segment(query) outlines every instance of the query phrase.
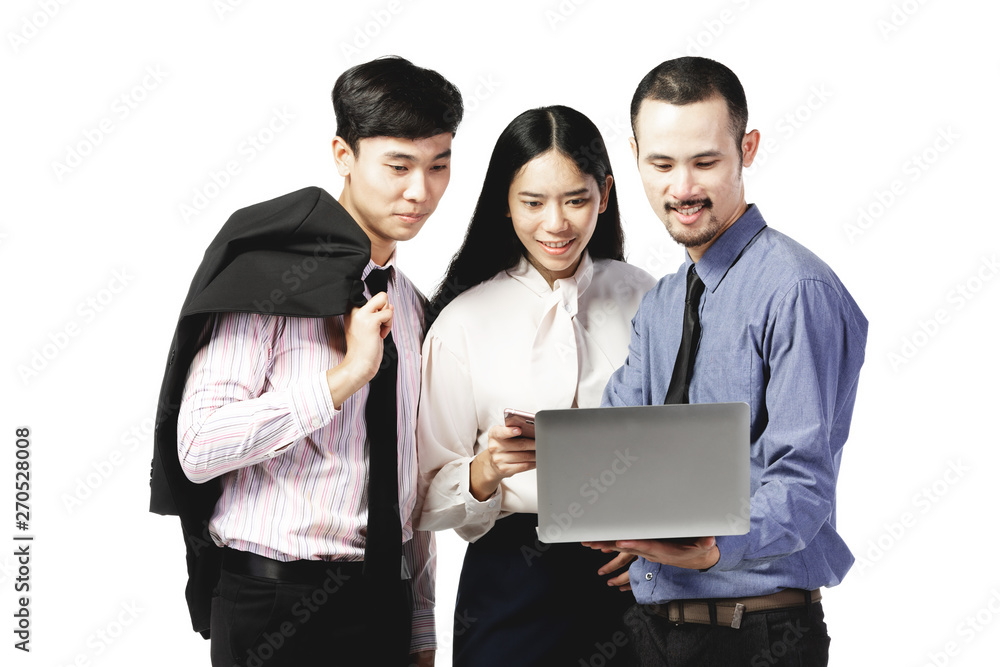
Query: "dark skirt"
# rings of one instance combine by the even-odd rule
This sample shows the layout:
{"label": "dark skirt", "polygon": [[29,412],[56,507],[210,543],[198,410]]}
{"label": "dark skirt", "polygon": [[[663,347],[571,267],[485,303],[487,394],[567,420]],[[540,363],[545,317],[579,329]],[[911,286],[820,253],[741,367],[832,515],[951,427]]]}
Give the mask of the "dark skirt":
{"label": "dark skirt", "polygon": [[614,575],[599,576],[596,571],[615,556],[584,547],[578,543],[546,544],[536,540],[537,514],[514,514],[499,520],[485,536],[468,546],[458,589],[455,613],[454,642],[454,667],[526,666],[635,665],[622,618],[625,612],[635,601],[632,594],[607,585],[607,579]]}

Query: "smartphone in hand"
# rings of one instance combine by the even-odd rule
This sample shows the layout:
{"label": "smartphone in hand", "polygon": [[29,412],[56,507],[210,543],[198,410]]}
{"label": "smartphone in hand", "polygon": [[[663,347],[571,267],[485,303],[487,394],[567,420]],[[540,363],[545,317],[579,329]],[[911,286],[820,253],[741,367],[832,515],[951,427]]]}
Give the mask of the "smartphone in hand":
{"label": "smartphone in hand", "polygon": [[509,408],[504,409],[504,418],[505,426],[510,427],[516,427],[521,429],[521,437],[531,438],[535,438],[534,419],[535,414]]}

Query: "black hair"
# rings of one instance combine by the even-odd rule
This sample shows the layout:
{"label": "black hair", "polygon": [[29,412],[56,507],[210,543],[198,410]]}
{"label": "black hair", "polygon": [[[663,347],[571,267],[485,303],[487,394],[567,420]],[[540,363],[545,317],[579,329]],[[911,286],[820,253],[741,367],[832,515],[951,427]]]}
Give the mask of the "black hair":
{"label": "black hair", "polygon": [[721,96],[725,101],[729,112],[730,128],[740,152],[748,121],[748,109],[744,90],[737,76],[728,67],[708,58],[698,57],[682,57],[663,62],[648,73],[638,84],[631,102],[631,122],[633,134],[638,142],[639,138],[636,132],[636,121],[642,101],[649,99],[677,105],[684,105],[706,100],[716,95]]}
{"label": "black hair", "polygon": [[[507,216],[509,187],[525,163],[554,148],[575,162],[581,173],[594,178],[603,193],[607,175],[613,175],[607,150],[598,128],[582,113],[566,106],[549,106],[526,111],[516,117],[502,132],[491,155],[483,186],[462,246],[452,259],[446,274],[428,307],[428,326],[446,305],[461,293],[516,265],[526,250],[516,235],[511,219]],[[615,184],[612,182],[605,211],[599,214],[594,232],[586,248],[591,257],[624,260],[624,235],[621,224]]]}
{"label": "black hair", "polygon": [[431,137],[446,132],[455,133],[465,112],[460,91],[438,72],[418,67],[406,59],[396,56],[387,56],[354,66],[339,76],[332,91],[332,98],[337,124],[336,134],[345,140],[353,152],[357,154],[360,139],[378,136],[418,139]]}

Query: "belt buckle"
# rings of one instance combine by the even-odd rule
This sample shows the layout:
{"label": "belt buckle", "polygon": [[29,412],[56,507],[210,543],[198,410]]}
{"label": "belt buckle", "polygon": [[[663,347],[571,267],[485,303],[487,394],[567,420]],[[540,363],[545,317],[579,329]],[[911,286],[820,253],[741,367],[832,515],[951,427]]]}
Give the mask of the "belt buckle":
{"label": "belt buckle", "polygon": [[739,629],[741,625],[742,618],[746,607],[743,603],[736,603],[733,614],[733,618],[730,627],[734,629]]}

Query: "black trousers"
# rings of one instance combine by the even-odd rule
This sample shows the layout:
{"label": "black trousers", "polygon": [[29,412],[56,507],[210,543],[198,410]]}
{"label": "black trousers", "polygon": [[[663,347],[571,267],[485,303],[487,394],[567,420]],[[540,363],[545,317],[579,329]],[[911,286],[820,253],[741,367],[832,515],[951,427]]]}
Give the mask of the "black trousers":
{"label": "black trousers", "polygon": [[634,664],[622,617],[635,600],[632,594],[607,586],[608,576],[598,576],[596,571],[614,557],[577,544],[545,544],[537,541],[537,514],[515,514],[499,520],[485,536],[468,547],[459,584],[456,606],[453,664],[457,667],[577,667],[582,664],[620,667]]}
{"label": "black trousers", "polygon": [[829,640],[821,604],[817,602],[805,607],[744,614],[740,629],[687,623],[678,625],[650,612],[643,605],[636,605],[624,615],[631,640],[643,666],[654,667],[825,667],[828,663]]}
{"label": "black trousers", "polygon": [[359,665],[409,665],[410,617],[409,582],[400,581],[395,599],[374,600],[361,573],[361,563],[331,563],[313,583],[295,583],[246,575],[223,570],[212,605],[211,626],[211,657],[213,667],[308,667],[314,665],[355,667]]}

